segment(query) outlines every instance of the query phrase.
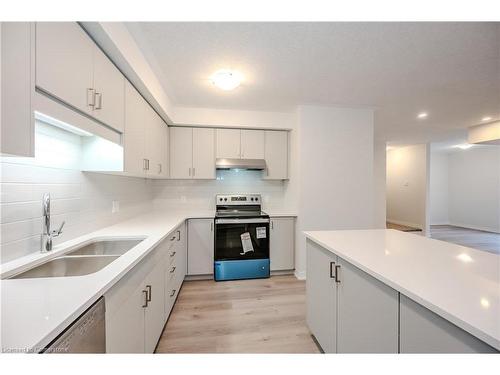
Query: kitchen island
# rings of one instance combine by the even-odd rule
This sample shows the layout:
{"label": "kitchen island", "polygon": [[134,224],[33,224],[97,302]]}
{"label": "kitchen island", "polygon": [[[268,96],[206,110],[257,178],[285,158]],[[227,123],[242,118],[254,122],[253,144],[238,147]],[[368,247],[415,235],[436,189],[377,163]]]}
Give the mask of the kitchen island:
{"label": "kitchen island", "polygon": [[340,231],[307,231],[307,319],[310,330],[324,351],[336,353],[349,352],[429,353],[444,352],[497,352],[500,348],[500,256],[486,252],[395,230],[344,230]]}

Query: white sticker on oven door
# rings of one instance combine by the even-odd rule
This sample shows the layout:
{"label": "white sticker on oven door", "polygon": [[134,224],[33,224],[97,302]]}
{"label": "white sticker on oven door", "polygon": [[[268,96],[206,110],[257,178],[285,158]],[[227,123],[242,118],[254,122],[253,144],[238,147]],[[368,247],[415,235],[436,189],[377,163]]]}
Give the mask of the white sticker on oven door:
{"label": "white sticker on oven door", "polygon": [[257,227],[256,230],[256,238],[258,239],[263,238],[267,238],[266,227]]}
{"label": "white sticker on oven door", "polygon": [[240,235],[242,246],[243,252],[239,254],[242,255],[243,255],[247,253],[248,252],[252,252],[254,251],[253,246],[251,240],[250,234],[249,232],[245,232]]}

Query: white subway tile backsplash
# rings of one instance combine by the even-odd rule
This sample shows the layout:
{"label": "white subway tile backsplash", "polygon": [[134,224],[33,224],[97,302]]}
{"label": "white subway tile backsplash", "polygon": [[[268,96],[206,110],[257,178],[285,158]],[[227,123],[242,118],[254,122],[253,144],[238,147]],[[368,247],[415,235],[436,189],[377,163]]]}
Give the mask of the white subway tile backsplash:
{"label": "white subway tile backsplash", "polygon": [[[75,170],[52,168],[29,164],[30,158],[2,158],[0,163],[1,171],[0,227],[1,261],[3,263],[40,250],[40,236],[42,229],[42,197],[46,192],[51,194],[51,203],[52,227],[56,228],[64,221],[66,221],[63,234],[54,241],[55,245],[68,240],[148,211],[152,206],[152,183],[144,179],[82,172]],[[111,213],[112,200],[120,201],[120,213]]]}

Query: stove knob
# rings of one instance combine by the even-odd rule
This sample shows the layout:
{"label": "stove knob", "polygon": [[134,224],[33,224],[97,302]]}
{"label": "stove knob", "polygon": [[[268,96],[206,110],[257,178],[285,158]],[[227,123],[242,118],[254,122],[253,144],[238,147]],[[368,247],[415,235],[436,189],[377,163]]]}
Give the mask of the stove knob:
{"label": "stove knob", "polygon": [[258,201],[258,197],[255,197],[255,201]]}
{"label": "stove knob", "polygon": [[253,199],[255,198],[251,197],[251,201],[255,200]]}
{"label": "stove knob", "polygon": [[220,198],[219,197],[219,201],[222,201],[224,199]]}
{"label": "stove knob", "polygon": [[224,201],[227,201],[227,198],[224,198]]}

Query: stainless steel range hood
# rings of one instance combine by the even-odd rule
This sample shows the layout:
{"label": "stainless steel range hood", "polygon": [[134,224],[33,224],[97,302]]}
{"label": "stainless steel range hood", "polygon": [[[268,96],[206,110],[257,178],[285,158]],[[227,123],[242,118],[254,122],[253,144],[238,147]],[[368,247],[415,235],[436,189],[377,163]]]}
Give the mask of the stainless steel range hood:
{"label": "stainless steel range hood", "polygon": [[226,158],[217,158],[216,161],[216,169],[235,169],[258,170],[262,170],[266,169],[266,163],[264,159],[248,159]]}

